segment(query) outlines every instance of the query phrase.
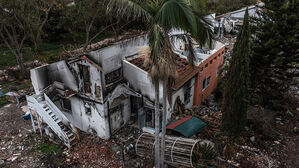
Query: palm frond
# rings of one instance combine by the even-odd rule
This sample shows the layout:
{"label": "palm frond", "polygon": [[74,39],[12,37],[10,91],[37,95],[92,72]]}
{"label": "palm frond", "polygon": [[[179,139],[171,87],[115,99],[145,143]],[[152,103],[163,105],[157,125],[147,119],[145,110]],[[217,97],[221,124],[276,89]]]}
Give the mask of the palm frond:
{"label": "palm frond", "polygon": [[114,12],[119,16],[123,18],[125,18],[129,20],[138,20],[140,19],[145,22],[148,23],[152,22],[153,18],[153,17],[147,10],[143,8],[144,7],[135,1],[131,0],[107,0],[108,2],[108,11],[110,12]]}
{"label": "palm frond", "polygon": [[202,46],[208,44],[208,45],[211,49],[213,45],[214,36],[213,29],[213,25],[211,21],[206,16],[207,14],[203,2],[198,0],[184,0],[189,4],[190,8],[191,8],[196,20],[197,30],[197,35],[195,36],[193,36]]}
{"label": "palm frond", "polygon": [[174,78],[175,74],[174,61],[174,54],[171,47],[170,39],[167,33],[160,25],[156,24],[154,24],[151,29],[149,33],[149,45],[151,50],[150,55],[151,63],[152,61],[151,67],[152,65],[150,74],[154,80],[158,79],[162,79],[164,81],[169,79],[170,78]]}
{"label": "palm frond", "polygon": [[159,56],[160,53],[165,46],[164,45],[165,38],[163,34],[163,31],[161,26],[157,24],[154,24],[151,28],[148,35],[149,39],[149,43],[151,50],[150,58],[151,58],[153,64],[156,65],[157,65]]}
{"label": "palm frond", "polygon": [[184,30],[194,35],[196,35],[197,31],[196,26],[196,21],[191,9],[184,0],[167,0],[162,6],[158,12],[155,17],[155,22],[159,24],[168,29],[177,28],[183,29]]}
{"label": "palm frond", "polygon": [[213,31],[213,26],[210,20],[206,18],[202,17],[196,17],[197,23],[197,29],[198,33],[196,37],[196,40],[203,46],[207,44],[211,49],[213,46],[213,42],[215,38]]}

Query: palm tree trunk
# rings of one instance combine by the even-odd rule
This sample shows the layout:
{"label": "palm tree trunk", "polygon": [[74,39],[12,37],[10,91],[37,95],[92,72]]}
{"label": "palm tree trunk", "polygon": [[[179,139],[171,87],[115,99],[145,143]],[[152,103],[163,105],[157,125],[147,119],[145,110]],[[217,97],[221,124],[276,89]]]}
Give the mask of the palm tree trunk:
{"label": "palm tree trunk", "polygon": [[161,168],[165,167],[164,166],[165,152],[165,141],[166,127],[166,123],[167,107],[167,86],[166,82],[163,82],[163,109],[162,113],[163,111],[162,118],[162,129],[161,146]]}
{"label": "palm tree trunk", "polygon": [[159,81],[158,81],[156,82],[155,83],[155,168],[159,168],[160,166],[160,140],[159,136],[160,130],[160,116],[159,99]]}

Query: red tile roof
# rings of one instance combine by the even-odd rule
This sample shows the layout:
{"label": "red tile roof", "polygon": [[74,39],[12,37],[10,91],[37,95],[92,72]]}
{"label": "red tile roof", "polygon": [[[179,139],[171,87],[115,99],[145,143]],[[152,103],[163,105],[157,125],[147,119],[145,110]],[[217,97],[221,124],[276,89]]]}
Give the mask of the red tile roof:
{"label": "red tile roof", "polygon": [[[180,74],[187,70],[190,66],[189,65],[188,60],[182,58],[176,55],[175,60],[175,64],[177,73]],[[138,57],[140,58],[136,58],[130,61],[129,62],[142,69],[146,71],[149,71],[149,68],[145,66],[144,65],[144,58],[142,57]]]}

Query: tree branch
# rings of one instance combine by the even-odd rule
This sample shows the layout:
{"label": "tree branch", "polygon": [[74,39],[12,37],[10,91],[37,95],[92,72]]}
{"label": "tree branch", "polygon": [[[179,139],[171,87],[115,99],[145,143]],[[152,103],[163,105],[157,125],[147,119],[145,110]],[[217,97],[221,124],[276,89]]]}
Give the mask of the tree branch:
{"label": "tree branch", "polygon": [[98,36],[110,27],[116,25],[117,23],[118,22],[111,24],[107,26],[95,35],[90,39],[88,43],[90,43]]}

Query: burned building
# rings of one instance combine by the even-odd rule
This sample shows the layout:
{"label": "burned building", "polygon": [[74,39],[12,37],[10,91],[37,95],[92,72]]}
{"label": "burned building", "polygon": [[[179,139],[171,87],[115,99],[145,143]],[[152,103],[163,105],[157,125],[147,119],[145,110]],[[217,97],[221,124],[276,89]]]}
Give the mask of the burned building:
{"label": "burned building", "polygon": [[[147,126],[154,126],[154,113],[155,91],[154,87],[147,69],[143,66],[144,58],[140,57],[138,53],[138,47],[149,46],[145,36],[141,36],[136,38],[119,42],[107,47],[93,51],[87,54],[77,56],[51,64],[42,66],[31,70],[31,80],[36,94],[27,97],[28,107],[33,115],[32,122],[34,128],[45,129],[48,134],[55,133],[68,147],[76,135],[76,128],[96,135],[104,139],[108,139],[118,130],[130,121],[140,128]],[[171,92],[172,102],[167,102],[167,119],[170,119],[173,112],[179,102],[187,108],[191,108],[194,105],[200,105],[203,100],[210,94],[217,85],[224,58],[224,45],[216,41],[212,50],[198,45],[194,45],[195,57],[194,68],[188,62],[188,51],[184,49],[184,45],[183,41],[177,40],[173,46],[173,50],[176,55],[176,79]],[[160,98],[162,103],[162,97],[163,87],[160,83]]]}

